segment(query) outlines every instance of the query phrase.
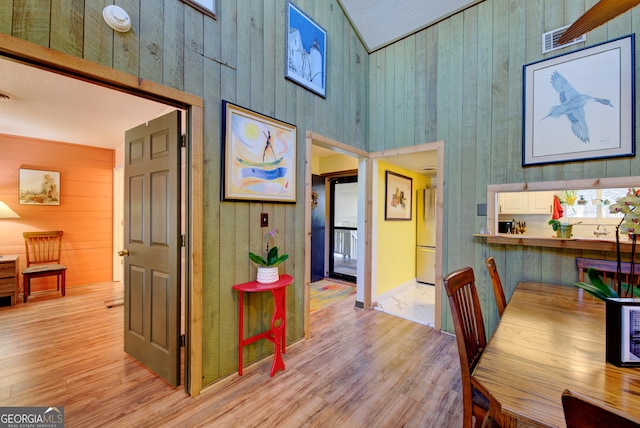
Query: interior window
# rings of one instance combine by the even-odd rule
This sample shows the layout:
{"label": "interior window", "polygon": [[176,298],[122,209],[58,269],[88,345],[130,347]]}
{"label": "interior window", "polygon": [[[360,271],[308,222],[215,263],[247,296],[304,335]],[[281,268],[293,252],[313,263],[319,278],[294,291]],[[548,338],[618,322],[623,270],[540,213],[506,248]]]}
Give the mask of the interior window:
{"label": "interior window", "polygon": [[[609,213],[609,208],[611,204],[615,203],[617,199],[626,195],[629,189],[625,188],[612,188],[610,189],[586,189],[574,191],[576,198],[573,205],[567,205],[565,216],[569,218],[578,219],[586,219],[599,221],[605,219],[612,219],[619,218],[623,215],[619,213]],[[570,190],[569,193],[563,191],[556,193],[564,203],[566,202],[567,196],[572,194]]]}

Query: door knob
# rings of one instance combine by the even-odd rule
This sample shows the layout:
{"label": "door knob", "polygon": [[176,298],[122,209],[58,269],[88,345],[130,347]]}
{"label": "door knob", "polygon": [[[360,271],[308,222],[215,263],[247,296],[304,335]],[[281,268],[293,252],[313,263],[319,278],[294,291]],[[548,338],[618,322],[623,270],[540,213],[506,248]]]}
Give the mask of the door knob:
{"label": "door knob", "polygon": [[118,255],[121,256],[125,256],[125,257],[129,255],[129,250],[127,249],[123,250],[118,251]]}

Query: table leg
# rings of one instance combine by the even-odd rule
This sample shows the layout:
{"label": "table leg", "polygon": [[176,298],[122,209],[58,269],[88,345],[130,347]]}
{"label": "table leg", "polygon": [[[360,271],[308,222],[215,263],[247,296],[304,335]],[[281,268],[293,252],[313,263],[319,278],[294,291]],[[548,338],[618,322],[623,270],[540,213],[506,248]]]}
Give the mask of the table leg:
{"label": "table leg", "polygon": [[239,306],[239,313],[238,336],[238,368],[239,376],[242,376],[243,364],[243,335],[244,323],[243,292],[239,290],[239,300],[238,298]]}
{"label": "table leg", "polygon": [[279,370],[284,370],[285,366],[282,354],[284,354],[286,337],[284,336],[286,319],[286,289],[283,287],[273,290],[272,291],[274,302],[274,313],[272,319],[271,326],[274,342],[274,359],[270,373],[272,377]]}

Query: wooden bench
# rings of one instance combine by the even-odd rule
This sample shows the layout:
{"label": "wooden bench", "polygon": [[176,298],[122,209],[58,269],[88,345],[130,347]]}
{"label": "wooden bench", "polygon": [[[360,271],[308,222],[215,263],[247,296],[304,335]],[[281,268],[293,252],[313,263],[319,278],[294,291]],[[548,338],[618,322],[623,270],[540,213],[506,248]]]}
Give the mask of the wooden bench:
{"label": "wooden bench", "polygon": [[[590,267],[600,272],[603,281],[619,293],[617,289],[617,260],[606,260],[577,257],[576,260],[576,266],[578,270],[578,281],[583,282],[585,281],[585,274]],[[629,276],[631,267],[631,263],[627,262],[622,262],[621,265],[622,283],[629,283]],[[635,263],[634,270],[635,275],[640,275],[640,263]]]}

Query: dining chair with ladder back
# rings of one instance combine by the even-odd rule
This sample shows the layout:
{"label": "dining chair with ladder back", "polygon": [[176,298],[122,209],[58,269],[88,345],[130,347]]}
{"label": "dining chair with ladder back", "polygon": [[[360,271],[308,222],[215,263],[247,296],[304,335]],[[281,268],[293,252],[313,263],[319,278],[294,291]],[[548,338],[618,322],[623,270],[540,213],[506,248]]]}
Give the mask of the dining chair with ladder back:
{"label": "dining chair with ladder back", "polygon": [[499,315],[501,318],[507,304],[504,292],[495,261],[494,257],[488,257],[486,260],[486,265],[488,269],[491,279],[494,293],[497,305]]}
{"label": "dining chair with ladder back", "polygon": [[580,394],[566,389],[562,394],[562,402],[567,428],[598,428],[605,427],[628,428],[636,428],[640,427],[640,422],[631,420],[604,404],[597,403],[591,399]]}
{"label": "dining chair with ladder back", "polygon": [[66,292],[66,274],[67,266],[60,264],[61,246],[63,231],[45,231],[41,232],[23,232],[25,246],[27,267],[22,271],[24,288],[23,293],[23,302],[27,303],[30,292],[31,278],[50,276],[56,276],[57,284],[57,290],[61,291],[63,297]]}
{"label": "dining chair with ladder back", "polygon": [[463,396],[463,427],[468,428],[472,426],[473,418],[475,418],[475,427],[481,426],[489,410],[489,403],[488,394],[483,389],[471,376],[486,346],[486,339],[482,313],[475,284],[473,268],[467,267],[455,271],[446,276],[443,280],[446,290],[451,310],[460,361]]}

